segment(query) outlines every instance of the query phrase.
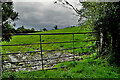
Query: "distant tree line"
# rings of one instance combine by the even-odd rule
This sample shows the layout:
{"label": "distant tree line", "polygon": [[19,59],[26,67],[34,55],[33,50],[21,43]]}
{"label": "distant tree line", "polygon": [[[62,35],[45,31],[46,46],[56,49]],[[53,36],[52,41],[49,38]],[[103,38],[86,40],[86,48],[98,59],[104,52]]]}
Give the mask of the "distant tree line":
{"label": "distant tree line", "polygon": [[[47,28],[40,29],[40,31],[35,31],[35,29],[34,28],[28,29],[23,26],[21,27],[16,28],[18,29],[13,28],[9,23],[9,25],[11,28],[11,32],[14,33],[30,33],[37,32],[48,31]],[[54,27],[54,30],[57,30],[58,28],[56,24]]]}
{"label": "distant tree line", "polygon": [[20,27],[16,29],[12,28],[12,33],[30,33],[35,32],[35,29],[34,28],[28,29],[24,28],[24,26]]}

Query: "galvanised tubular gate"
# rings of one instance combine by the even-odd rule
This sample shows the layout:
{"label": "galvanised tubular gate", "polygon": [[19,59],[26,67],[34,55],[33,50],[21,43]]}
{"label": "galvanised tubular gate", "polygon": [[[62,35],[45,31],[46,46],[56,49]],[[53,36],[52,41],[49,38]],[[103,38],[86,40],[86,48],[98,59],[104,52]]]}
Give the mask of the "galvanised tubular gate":
{"label": "galvanised tubular gate", "polygon": [[[54,59],[67,57],[71,57],[72,56],[68,56],[53,58],[48,58],[44,59],[46,58],[43,59],[43,55],[42,52],[49,51],[56,51],[56,50],[43,50],[42,48],[42,44],[48,44],[63,43],[73,43],[73,47],[72,48],[64,49],[58,49],[60,50],[57,49],[57,51],[66,50],[68,50],[73,49],[73,57],[72,55],[73,59],[73,62],[75,60],[74,57],[76,56],[74,52],[74,48],[75,49],[82,48],[89,48],[93,46],[83,47],[77,47],[75,48],[74,46],[74,42],[81,42],[79,41],[74,41],[74,35],[77,34],[90,34],[99,33],[97,32],[85,32],[83,33],[48,33],[34,34],[23,33],[21,34],[13,34],[16,35],[40,35],[40,43],[25,44],[20,44],[6,45],[0,45],[1,46],[18,46],[31,45],[40,44],[40,51],[36,51],[22,52],[23,53],[30,53],[37,52],[41,52],[41,59],[39,60],[31,60],[30,62],[40,61],[43,63],[39,65],[27,66],[21,68],[25,68],[28,67],[41,66],[42,64],[42,71],[44,69],[44,65],[45,65],[43,62],[43,60],[47,60],[50,59],[48,60]],[[58,42],[54,42],[42,43],[41,38],[42,40],[42,35],[71,35],[72,34],[73,36],[73,41]],[[0,55],[1,56],[5,55],[18,54],[22,54],[20,53],[3,53],[1,54]],[[27,61],[21,61],[19,62],[1,62],[4,63],[16,63],[25,62],[29,62]],[[98,40],[85,40],[87,41],[81,41],[83,42],[96,41]],[[13,68],[3,68],[6,69],[15,69],[20,67],[15,67]],[[55,64],[60,63],[58,62],[56,63],[52,63],[50,64]]]}

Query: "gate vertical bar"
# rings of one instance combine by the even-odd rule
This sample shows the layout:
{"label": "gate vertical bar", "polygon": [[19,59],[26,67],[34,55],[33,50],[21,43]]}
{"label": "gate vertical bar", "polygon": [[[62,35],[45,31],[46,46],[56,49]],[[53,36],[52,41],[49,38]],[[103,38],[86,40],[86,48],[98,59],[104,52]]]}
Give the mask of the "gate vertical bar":
{"label": "gate vertical bar", "polygon": [[42,63],[42,71],[44,68],[43,63],[43,59],[42,50],[42,46],[41,35],[40,36],[40,47],[41,53],[41,57],[42,61],[41,59]]}
{"label": "gate vertical bar", "polygon": [[2,52],[0,52],[0,75],[1,77],[3,70],[2,72],[3,67],[2,58]]}
{"label": "gate vertical bar", "polygon": [[74,52],[74,33],[73,35],[73,62],[74,60],[75,55]]}

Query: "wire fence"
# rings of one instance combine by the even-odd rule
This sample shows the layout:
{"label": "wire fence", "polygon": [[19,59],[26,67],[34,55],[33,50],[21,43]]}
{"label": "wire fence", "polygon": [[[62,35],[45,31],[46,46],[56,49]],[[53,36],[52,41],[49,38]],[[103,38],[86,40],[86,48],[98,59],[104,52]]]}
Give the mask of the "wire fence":
{"label": "wire fence", "polygon": [[[30,61],[24,60],[15,62],[9,61],[3,61],[2,59],[2,69],[5,70],[12,69],[23,68],[30,67],[41,66],[42,70],[44,69],[44,65],[47,65],[60,63],[61,62],[48,63],[44,63],[45,60],[52,60],[62,58],[68,57],[72,57],[72,60],[68,60],[71,61],[75,61],[75,56],[79,56],[77,54],[76,55],[74,50],[76,49],[83,48],[89,48],[94,46],[80,47],[75,47],[75,42],[88,42],[92,41],[93,42],[97,41],[98,43],[101,41],[97,40],[87,40],[79,41],[81,40],[75,41],[75,35],[78,34],[99,34],[96,32],[85,32],[83,33],[48,33],[34,34],[23,33],[21,34],[13,34],[16,35],[39,35],[40,40],[39,43],[24,44],[19,44],[5,45],[0,45],[1,47],[4,46],[18,46],[33,45],[40,45],[40,50],[36,51],[21,52],[20,54],[20,52],[12,53],[1,53],[0,56],[10,55],[21,54],[27,53],[25,54],[29,53],[40,52],[41,59],[35,60],[28,60]],[[42,35],[72,35],[72,41],[68,41],[56,42],[45,42],[47,43],[44,42],[43,44],[42,39]],[[72,53],[72,55],[62,56],[51,58],[44,58],[43,56],[43,52],[50,51],[63,51],[64,50],[73,50]],[[43,49],[43,45],[46,44],[57,44],[60,43],[58,44],[65,43],[72,43],[72,47],[71,45],[72,48],[60,49],[44,50]],[[31,62],[39,62],[37,61],[41,61],[41,64],[33,65],[18,66],[10,68],[4,68],[5,65],[3,64],[8,63],[15,64],[23,62],[28,62],[26,63]]]}

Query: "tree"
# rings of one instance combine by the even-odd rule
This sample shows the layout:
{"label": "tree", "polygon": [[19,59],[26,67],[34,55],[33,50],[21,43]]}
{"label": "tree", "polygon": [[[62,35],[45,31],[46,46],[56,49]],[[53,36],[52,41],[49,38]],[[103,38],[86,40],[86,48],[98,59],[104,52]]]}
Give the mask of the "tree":
{"label": "tree", "polygon": [[13,30],[12,32],[13,28],[12,26],[12,29],[10,24],[13,20],[14,21],[18,19],[18,13],[13,10],[13,2],[2,2],[2,8],[1,6],[2,14],[2,41],[10,41],[11,37],[13,33],[12,34]]}
{"label": "tree", "polygon": [[19,33],[23,33],[26,32],[25,28],[23,27],[25,26],[23,26],[18,28],[15,30]]}
{"label": "tree", "polygon": [[111,62],[109,63],[113,63],[111,64],[115,63],[120,66],[120,55],[119,51],[120,47],[120,4],[119,6],[120,2],[116,3],[107,3],[108,9],[106,7],[105,12],[105,13],[102,17],[98,17],[100,18],[95,22],[95,30],[99,31],[97,30],[101,29],[101,31],[103,34],[103,47],[104,55],[110,55],[109,61]]}
{"label": "tree", "polygon": [[57,25],[55,26],[54,27],[55,30],[59,28],[58,27]]}
{"label": "tree", "polygon": [[[120,45],[119,47],[120,43],[120,33],[119,35],[120,29],[120,14],[119,16],[120,12],[120,2],[112,2],[102,3],[98,2],[100,3],[81,3],[85,6],[84,7],[83,11],[86,16],[87,18],[88,16],[88,21],[92,21],[89,23],[92,24],[94,26],[93,29],[94,30],[98,32],[99,32],[103,33],[103,37],[102,56],[106,56],[103,58],[106,58],[107,57],[111,64],[112,63],[114,62],[118,64],[117,65],[119,65],[118,63],[120,63],[120,57],[119,59],[120,55],[119,53]],[[92,15],[91,13],[87,13],[87,11],[90,12],[92,12]],[[99,40],[99,35],[98,38]]]}
{"label": "tree", "polygon": [[[64,5],[67,5],[71,7],[80,17],[78,21],[79,21],[84,18],[86,19],[86,22],[83,24],[87,26],[88,25],[92,26],[92,30],[103,33],[103,40],[102,55],[103,57],[103,55],[108,58],[108,61],[109,59],[111,63],[114,62],[118,64],[119,62],[120,64],[120,52],[119,54],[120,45],[119,47],[120,43],[120,17],[119,13],[120,15],[120,2],[80,2],[80,0],[79,1],[82,5],[82,9],[79,10],[68,2],[69,1],[63,0],[62,1],[58,1],[54,3],[60,2]],[[101,37],[98,35],[95,36],[99,39]],[[109,57],[110,56],[112,57]]]}
{"label": "tree", "polygon": [[43,28],[43,31],[47,31],[47,29],[45,28]]}
{"label": "tree", "polygon": [[32,27],[31,32],[34,32],[36,30],[33,28]]}

